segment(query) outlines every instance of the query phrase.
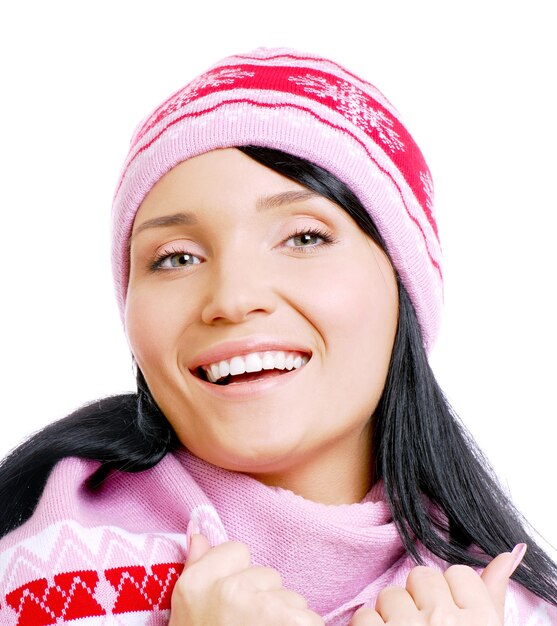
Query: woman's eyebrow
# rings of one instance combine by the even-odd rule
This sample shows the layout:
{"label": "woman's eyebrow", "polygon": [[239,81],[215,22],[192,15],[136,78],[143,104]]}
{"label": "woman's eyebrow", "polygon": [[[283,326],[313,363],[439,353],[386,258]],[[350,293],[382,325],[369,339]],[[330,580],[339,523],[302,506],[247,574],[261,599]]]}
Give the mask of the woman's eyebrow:
{"label": "woman's eyebrow", "polygon": [[[320,197],[319,193],[309,190],[295,190],[259,197],[256,201],[256,210],[259,211],[275,208],[285,205],[303,201],[315,197]],[[180,225],[194,225],[199,223],[197,218],[192,212],[180,212],[173,214],[149,219],[137,226],[130,240],[146,229],[152,228],[173,226]]]}
{"label": "woman's eyebrow", "polygon": [[267,196],[259,197],[256,202],[256,210],[260,211],[279,207],[283,205],[299,202],[315,197],[322,197],[316,192],[308,189],[306,190],[295,190],[283,192]]}
{"label": "woman's eyebrow", "polygon": [[197,218],[192,212],[181,212],[173,214],[154,218],[147,220],[138,226],[129,241],[146,229],[160,227],[165,227],[179,225],[193,225],[199,223]]}

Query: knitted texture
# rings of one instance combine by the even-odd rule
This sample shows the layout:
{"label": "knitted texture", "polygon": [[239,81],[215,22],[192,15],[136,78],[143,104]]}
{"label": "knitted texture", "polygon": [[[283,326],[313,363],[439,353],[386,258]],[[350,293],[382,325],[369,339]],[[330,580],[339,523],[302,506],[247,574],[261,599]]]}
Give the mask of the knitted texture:
{"label": "knitted texture", "polygon": [[369,213],[385,241],[390,258],[411,298],[419,319],[426,348],[430,348],[437,334],[443,295],[440,245],[433,210],[433,188],[430,174],[421,152],[403,124],[397,111],[375,87],[327,59],[286,49],[259,48],[250,54],[228,57],[172,95],[141,123],[134,134],[115,194],[113,206],[113,270],[119,307],[123,317],[129,273],[129,239],[137,209],[154,184],[168,171],[182,161],[214,149],[247,145],[274,148],[308,160],[324,168],[348,185]]}
{"label": "knitted texture", "polygon": [[[171,593],[187,555],[185,532],[188,521],[193,518],[213,546],[229,539],[245,542],[250,548],[253,564],[273,567],[280,572],[285,587],[301,593],[328,626],[347,626],[356,608],[373,604],[380,590],[391,585],[403,585],[413,564],[404,550],[379,485],[375,486],[361,503],[335,506],[314,503],[281,488],[268,487],[247,476],[215,467],[182,450],[166,456],[155,468],[136,474],[115,473],[100,490],[90,491],[86,481],[99,465],[94,462],[67,458],[55,467],[32,518],[0,541],[0,626],[42,626],[71,623],[83,626],[160,626],[168,624]],[[557,610],[512,582],[507,593],[505,626],[548,626],[557,624]],[[443,570],[447,565],[421,549],[426,564]]]}

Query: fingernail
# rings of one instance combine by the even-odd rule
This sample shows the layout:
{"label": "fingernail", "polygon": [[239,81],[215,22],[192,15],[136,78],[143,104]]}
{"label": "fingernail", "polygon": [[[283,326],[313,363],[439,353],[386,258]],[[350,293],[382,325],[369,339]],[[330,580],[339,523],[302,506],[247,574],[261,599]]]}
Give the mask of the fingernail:
{"label": "fingernail", "polygon": [[200,530],[198,524],[192,519],[190,519],[187,526],[186,535],[186,541],[188,553],[189,553],[192,537],[195,534],[199,534]]}
{"label": "fingernail", "polygon": [[511,576],[515,571],[520,564],[525,554],[528,546],[524,543],[520,543],[515,546],[511,553],[512,556],[514,556],[514,559],[509,576]]}

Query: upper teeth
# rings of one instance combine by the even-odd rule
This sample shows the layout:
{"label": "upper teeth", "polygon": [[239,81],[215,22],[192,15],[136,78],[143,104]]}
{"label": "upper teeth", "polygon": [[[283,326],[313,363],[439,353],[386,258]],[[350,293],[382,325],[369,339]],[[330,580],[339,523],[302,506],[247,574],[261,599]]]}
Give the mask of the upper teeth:
{"label": "upper teeth", "polygon": [[308,357],[297,352],[272,351],[250,353],[240,356],[235,356],[230,359],[202,366],[202,368],[206,374],[209,381],[214,383],[220,379],[229,375],[235,375],[274,369],[284,370],[285,369],[290,370],[298,368],[308,362]]}

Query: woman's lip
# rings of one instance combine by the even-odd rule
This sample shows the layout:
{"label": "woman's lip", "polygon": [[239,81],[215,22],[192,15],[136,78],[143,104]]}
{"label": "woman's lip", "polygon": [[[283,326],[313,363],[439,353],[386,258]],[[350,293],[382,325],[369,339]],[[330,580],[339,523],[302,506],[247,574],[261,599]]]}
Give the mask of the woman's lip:
{"label": "woman's lip", "polygon": [[265,392],[273,390],[289,382],[298,374],[304,370],[305,366],[300,368],[287,371],[283,374],[246,382],[224,385],[219,385],[207,382],[200,378],[196,378],[197,382],[208,392],[217,397],[229,400],[245,400],[253,397]]}
{"label": "woman's lip", "polygon": [[249,353],[271,351],[279,351],[298,352],[311,358],[312,352],[308,348],[291,341],[277,339],[257,337],[248,338],[217,344],[195,356],[187,368],[193,372],[199,367],[224,360],[228,360],[234,356],[241,356]]}

